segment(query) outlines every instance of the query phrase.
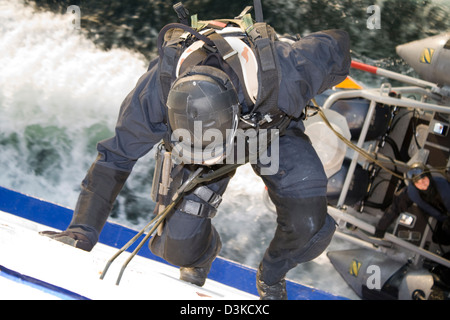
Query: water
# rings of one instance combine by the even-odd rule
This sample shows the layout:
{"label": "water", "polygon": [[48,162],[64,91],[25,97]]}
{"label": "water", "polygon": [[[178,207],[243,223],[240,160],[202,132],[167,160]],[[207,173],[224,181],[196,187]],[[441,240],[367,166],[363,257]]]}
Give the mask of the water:
{"label": "water", "polygon": [[[135,84],[140,75],[145,72],[149,57],[135,50],[116,47],[105,50],[94,44],[94,40],[81,31],[73,28],[71,17],[46,11],[37,12],[18,1],[0,0],[0,134],[0,185],[72,208],[75,204],[80,190],[79,185],[96,155],[95,143],[112,135],[121,102]],[[275,215],[265,207],[262,200],[263,184],[248,165],[239,169],[226,192],[219,212],[214,222],[222,237],[223,247],[220,255],[253,267],[257,266],[272,237],[275,226]],[[146,224],[155,205],[149,198],[154,163],[152,152],[139,160],[118,199],[110,219],[136,229]],[[288,277],[323,290],[352,298],[356,297],[332,267],[324,253],[318,258],[289,272]],[[353,246],[336,238],[330,246],[329,250],[348,248]]]}
{"label": "water", "polygon": [[0,106],[1,110],[0,125],[0,141],[2,170],[0,176],[2,185],[7,186],[72,207],[79,191],[78,182],[96,155],[95,146],[98,140],[112,135],[120,104],[125,96],[133,87],[139,76],[145,71],[146,61],[138,54],[125,50],[101,51],[71,27],[68,17],[45,12],[37,14],[17,2],[0,1],[0,34],[2,71],[0,77]]}

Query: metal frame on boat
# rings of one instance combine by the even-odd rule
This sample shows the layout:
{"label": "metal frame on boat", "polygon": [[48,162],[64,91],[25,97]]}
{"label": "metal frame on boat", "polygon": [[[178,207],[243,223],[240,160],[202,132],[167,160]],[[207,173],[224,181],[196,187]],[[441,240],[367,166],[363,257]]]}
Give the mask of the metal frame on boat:
{"label": "metal frame on boat", "polygon": [[[403,87],[391,87],[391,83],[383,83],[380,88],[371,89],[339,90],[329,95],[323,103],[322,109],[331,109],[336,102],[343,100],[364,99],[368,104],[368,109],[359,136],[354,144],[354,153],[347,154],[351,161],[345,176],[336,204],[328,206],[328,212],[335,219],[339,226],[337,235],[360,246],[362,249],[327,253],[336,268],[357,294],[364,298],[371,299],[430,299],[434,278],[425,270],[424,263],[428,261],[445,268],[450,268],[450,261],[442,256],[449,248],[431,243],[432,227],[436,221],[429,216],[418,243],[404,239],[393,233],[386,233],[382,239],[374,237],[377,221],[383,214],[383,210],[366,210],[363,200],[358,204],[346,205],[349,188],[354,181],[357,166],[361,165],[366,169],[376,166],[381,170],[385,169],[390,180],[389,173],[402,175],[410,169],[411,161],[416,159],[426,164],[430,152],[423,146],[406,162],[384,155],[376,142],[368,141],[367,136],[369,129],[373,124],[376,108],[380,106],[393,106],[397,109],[414,110],[414,114],[427,115],[429,128],[437,115],[446,115],[448,124],[450,109],[448,101],[448,87],[437,85],[433,83],[353,61],[352,67],[410,85]],[[361,277],[358,272],[363,260],[379,263],[386,273],[383,279],[383,283],[397,281],[397,286],[394,291],[387,294],[381,288],[382,283],[373,291],[367,289],[367,275]],[[448,169],[450,161],[450,151],[447,147],[429,143],[433,147],[439,149],[446,154],[441,160],[446,161],[441,172],[448,179]],[[415,289],[406,288],[408,268],[420,282]],[[441,298],[450,299],[448,292],[439,294]],[[447,133],[443,135],[447,142],[450,137]],[[388,193],[387,187],[379,193]],[[413,99],[404,96],[413,96]],[[372,257],[377,254],[376,259]]]}
{"label": "metal frame on boat", "polygon": [[[390,105],[395,105],[399,107],[410,108],[442,113],[450,114],[450,108],[448,107],[414,100],[406,98],[393,98],[386,95],[391,91],[401,93],[420,94],[422,97],[431,95],[431,92],[419,87],[399,87],[391,88],[388,86],[384,85],[379,89],[366,89],[336,92],[327,99],[323,106],[324,109],[330,108],[337,100],[342,99],[363,98],[370,101],[370,106],[358,141],[356,146],[362,148],[364,144],[368,129],[373,116],[374,111],[377,104]],[[351,160],[351,164],[348,170],[344,184],[336,207],[329,206],[328,209],[330,214],[338,221],[344,221],[353,225],[358,228],[371,234],[375,234],[375,226],[364,221],[350,214],[345,208],[345,199],[360,156],[355,152]],[[450,261],[428,251],[423,249],[425,242],[418,247],[411,244],[389,233],[384,236],[386,240],[406,249],[412,251],[419,256],[422,256],[439,263],[450,268]],[[404,172],[409,168],[408,164],[399,161],[378,156],[377,160],[383,162],[388,166],[392,166],[394,160],[397,169]]]}

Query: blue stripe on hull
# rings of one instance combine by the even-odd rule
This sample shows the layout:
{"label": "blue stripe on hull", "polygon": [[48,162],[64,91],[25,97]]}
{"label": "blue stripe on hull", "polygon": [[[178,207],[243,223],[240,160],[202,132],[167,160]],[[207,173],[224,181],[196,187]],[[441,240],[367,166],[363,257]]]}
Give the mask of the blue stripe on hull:
{"label": "blue stripe on hull", "polygon": [[21,283],[36,289],[64,300],[91,300],[83,296],[68,290],[37,279],[17,272],[6,268],[0,265],[0,276],[15,282]]}
{"label": "blue stripe on hull", "polygon": [[[0,210],[10,213],[15,215],[56,229],[65,230],[72,218],[73,210],[32,197],[1,187],[0,188]],[[256,270],[219,257],[214,262],[208,278],[249,293],[257,295],[255,284]],[[120,248],[128,242],[137,232],[131,229],[115,223],[107,222],[100,236],[99,242],[116,248]],[[294,300],[341,300],[346,298],[341,297],[295,283],[296,282],[287,281],[288,298]],[[144,245],[138,254],[141,256],[163,263],[168,264],[166,261],[152,254],[147,245]],[[136,243],[127,250],[132,252],[140,242],[144,236],[142,236]]]}

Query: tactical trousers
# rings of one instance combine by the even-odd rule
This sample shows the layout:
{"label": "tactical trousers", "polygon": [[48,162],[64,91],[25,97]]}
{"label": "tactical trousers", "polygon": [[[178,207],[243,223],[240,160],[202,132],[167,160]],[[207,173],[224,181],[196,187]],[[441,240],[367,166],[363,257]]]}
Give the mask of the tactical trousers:
{"label": "tactical trousers", "polygon": [[[335,229],[335,222],[327,213],[326,189],[327,179],[321,163],[308,138],[299,129],[288,129],[285,135],[279,137],[279,164],[278,173],[271,175],[261,175],[262,163],[251,164],[254,170],[262,179],[268,188],[269,195],[276,207],[277,215],[277,227],[273,238],[263,257],[261,268],[263,281],[270,285],[277,282],[283,278],[287,272],[298,264],[314,259],[324,251],[330,242]],[[153,237],[149,245],[152,252],[175,265],[183,267],[202,267],[210,265],[218,254],[221,248],[220,236],[212,224],[214,214],[216,207],[196,195],[194,191],[187,195],[184,201],[166,220],[161,233]],[[199,187],[206,187],[218,197],[223,194],[233,174],[229,175]],[[187,200],[197,203],[203,209],[188,213],[185,206]]]}

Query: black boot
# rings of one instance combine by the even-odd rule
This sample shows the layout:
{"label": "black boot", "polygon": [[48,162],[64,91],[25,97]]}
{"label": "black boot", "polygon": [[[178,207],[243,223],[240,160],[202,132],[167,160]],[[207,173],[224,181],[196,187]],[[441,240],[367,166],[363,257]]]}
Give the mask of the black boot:
{"label": "black boot", "polygon": [[128,172],[117,170],[101,165],[94,162],[87,174],[81,185],[81,190],[73,215],[71,223],[65,231],[61,232],[46,231],[40,232],[40,234],[64,243],[86,251],[91,251],[93,247],[98,242],[98,238],[108,218],[115,200],[130,173]]}
{"label": "black boot", "polygon": [[196,285],[201,287],[203,286],[205,282],[211,267],[211,263],[209,266],[203,267],[180,267],[180,280],[182,280]]}
{"label": "black boot", "polygon": [[271,285],[266,284],[262,279],[261,272],[262,265],[260,265],[257,272],[256,279],[256,284],[257,290],[261,300],[287,300],[286,281],[282,279],[276,283]]}

